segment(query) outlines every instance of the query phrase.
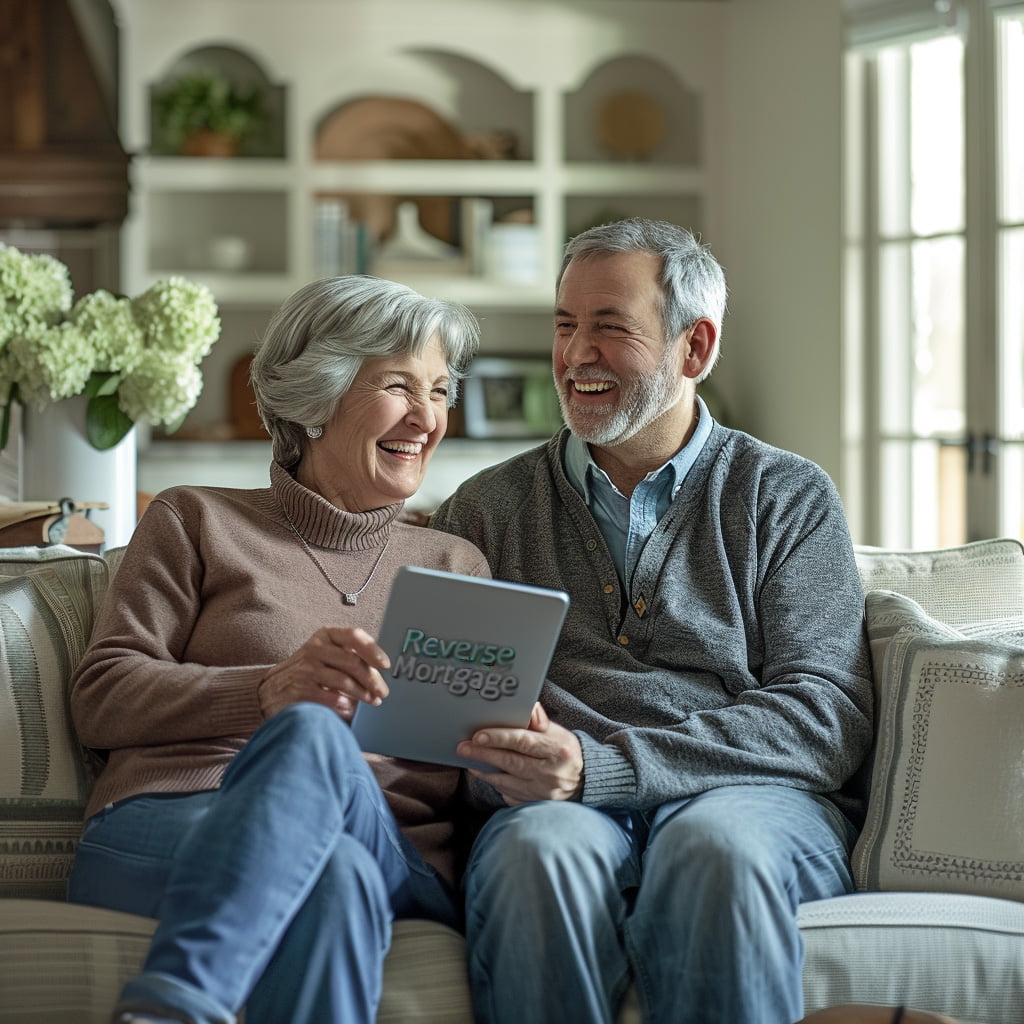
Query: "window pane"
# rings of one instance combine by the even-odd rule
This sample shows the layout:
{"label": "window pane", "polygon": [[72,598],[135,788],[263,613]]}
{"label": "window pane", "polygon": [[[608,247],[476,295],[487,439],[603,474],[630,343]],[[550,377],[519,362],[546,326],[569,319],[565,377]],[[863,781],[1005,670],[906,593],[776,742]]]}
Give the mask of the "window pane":
{"label": "window pane", "polygon": [[889,441],[882,444],[882,468],[885,485],[882,490],[881,542],[882,546],[931,548],[961,544],[966,541],[966,455],[963,448],[946,446],[933,441]]}
{"label": "window pane", "polygon": [[883,50],[878,57],[879,184],[879,231],[885,236],[927,235],[964,229],[963,43],[957,36],[945,36],[916,44]]}
{"label": "window pane", "polygon": [[997,28],[1000,54],[999,69],[1001,177],[1001,192],[1000,215],[1004,222],[1024,222],[1024,132],[1020,129],[1024,121],[1024,13],[997,16]]}
{"label": "window pane", "polygon": [[1024,229],[1003,231],[1001,252],[1000,313],[1001,331],[999,361],[999,430],[1002,437],[1024,439],[1024,294]]}
{"label": "window pane", "polygon": [[911,227],[916,235],[963,229],[964,219],[963,45],[959,37],[949,36],[911,46]]}
{"label": "window pane", "polygon": [[884,433],[958,437],[965,431],[964,280],[964,244],[962,238],[944,238],[907,244],[895,243],[884,246],[881,253],[879,289],[881,316],[877,338],[882,396],[882,421]]}
{"label": "window pane", "polygon": [[1024,540],[1024,444],[1007,444],[1003,443],[1000,452],[1001,485],[1000,506],[1000,524],[999,531],[1001,535],[1014,537]]}
{"label": "window pane", "polygon": [[878,230],[883,237],[906,236],[910,228],[909,126],[910,114],[908,99],[909,58],[905,47],[885,49],[877,57],[877,103],[876,112],[878,127]]}

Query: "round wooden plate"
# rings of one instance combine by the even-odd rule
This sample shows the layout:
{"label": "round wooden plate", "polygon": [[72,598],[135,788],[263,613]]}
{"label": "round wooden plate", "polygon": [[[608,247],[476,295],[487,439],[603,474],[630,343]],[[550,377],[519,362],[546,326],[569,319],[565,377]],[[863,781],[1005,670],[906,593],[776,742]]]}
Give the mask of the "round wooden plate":
{"label": "round wooden plate", "polygon": [[647,93],[636,91],[622,91],[608,95],[599,107],[597,121],[598,137],[601,143],[617,155],[633,159],[648,158],[663,141],[665,133],[665,114],[659,103]]}

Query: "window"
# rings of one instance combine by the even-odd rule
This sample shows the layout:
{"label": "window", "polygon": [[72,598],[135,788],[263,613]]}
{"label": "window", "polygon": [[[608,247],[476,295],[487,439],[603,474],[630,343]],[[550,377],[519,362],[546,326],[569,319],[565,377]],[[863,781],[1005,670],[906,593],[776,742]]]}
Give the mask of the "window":
{"label": "window", "polygon": [[856,540],[888,546],[936,547],[994,535],[1024,536],[1024,131],[1024,5],[968,0],[958,5],[923,4],[918,20],[884,21],[876,8],[871,19],[854,20],[846,70],[847,119],[846,232],[847,459],[852,488],[851,522]]}

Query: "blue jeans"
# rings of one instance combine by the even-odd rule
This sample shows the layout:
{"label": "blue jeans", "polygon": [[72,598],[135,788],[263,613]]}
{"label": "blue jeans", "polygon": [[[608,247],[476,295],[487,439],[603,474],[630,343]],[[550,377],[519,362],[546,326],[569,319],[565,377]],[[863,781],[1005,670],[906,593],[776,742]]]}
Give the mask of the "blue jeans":
{"label": "blue jeans", "polygon": [[68,899],[160,919],[143,971],[125,985],[118,1009],[173,1010],[200,1024],[230,1023],[244,1004],[248,1024],[372,1022],[376,1014],[393,917],[425,917],[456,926],[457,917],[450,889],[399,830],[381,790],[345,723],[333,712],[316,704],[297,704],[275,715],[258,730],[230,764],[219,790],[185,795],[140,796],[107,807],[88,821],[68,886]]}
{"label": "blue jeans", "polygon": [[476,839],[466,877],[466,925],[474,1006],[478,1024],[566,1024],[615,1021],[629,985],[635,984],[644,1020],[660,1024],[791,1024],[803,1015],[802,981],[803,944],[794,918],[798,903],[847,893],[853,889],[847,854],[855,832],[831,801],[777,785],[720,788],[661,808],[649,816],[607,813],[576,803],[546,801],[499,810]]}

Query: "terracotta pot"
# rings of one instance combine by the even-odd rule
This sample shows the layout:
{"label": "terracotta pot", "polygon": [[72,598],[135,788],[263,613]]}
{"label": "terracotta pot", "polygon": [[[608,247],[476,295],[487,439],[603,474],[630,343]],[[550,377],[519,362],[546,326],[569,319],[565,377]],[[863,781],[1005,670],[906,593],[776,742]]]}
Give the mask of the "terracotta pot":
{"label": "terracotta pot", "polygon": [[180,148],[182,155],[197,157],[233,157],[237,155],[239,144],[238,136],[219,133],[207,130],[203,130],[195,133],[184,140]]}

